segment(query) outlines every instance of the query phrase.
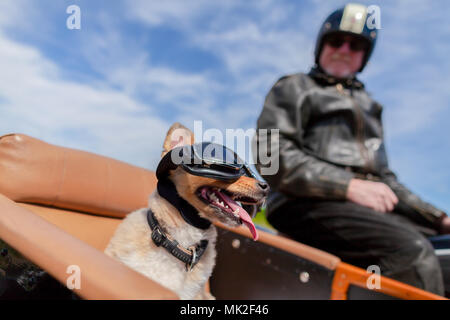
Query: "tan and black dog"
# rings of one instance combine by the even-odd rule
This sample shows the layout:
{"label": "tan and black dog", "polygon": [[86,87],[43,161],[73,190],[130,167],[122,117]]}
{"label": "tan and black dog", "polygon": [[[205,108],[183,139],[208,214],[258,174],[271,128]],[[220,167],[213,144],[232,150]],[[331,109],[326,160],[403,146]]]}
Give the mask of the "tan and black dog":
{"label": "tan and black dog", "polygon": [[[125,264],[173,291],[182,299],[215,299],[211,294],[205,292],[204,287],[214,268],[216,255],[215,246],[217,231],[211,222],[218,221],[232,227],[236,227],[245,224],[249,229],[256,241],[258,234],[250,216],[245,209],[245,205],[260,205],[264,200],[268,192],[268,186],[251,175],[242,175],[230,181],[208,177],[190,173],[180,166],[175,166],[167,174],[166,185],[159,179],[158,188],[149,198],[149,208],[140,209],[129,214],[119,226],[106,249],[106,254],[119,260]],[[176,122],[168,131],[163,147],[163,157],[174,148],[194,144],[193,132]],[[175,198],[167,196],[167,185],[174,185]]]}

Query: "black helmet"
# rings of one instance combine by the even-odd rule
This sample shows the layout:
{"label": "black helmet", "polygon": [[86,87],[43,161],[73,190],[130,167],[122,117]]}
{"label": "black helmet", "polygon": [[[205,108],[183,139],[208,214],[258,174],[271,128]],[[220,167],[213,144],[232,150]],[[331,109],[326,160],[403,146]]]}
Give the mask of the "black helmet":
{"label": "black helmet", "polygon": [[376,28],[369,28],[367,22],[368,16],[366,7],[359,4],[347,4],[344,8],[340,8],[329,15],[322,25],[317,38],[315,50],[315,62],[318,67],[319,65],[319,59],[323,44],[324,37],[330,34],[338,32],[348,34],[362,38],[369,42],[369,47],[366,53],[361,68],[357,71],[361,72],[364,68],[371,55],[375,45],[378,33]]}

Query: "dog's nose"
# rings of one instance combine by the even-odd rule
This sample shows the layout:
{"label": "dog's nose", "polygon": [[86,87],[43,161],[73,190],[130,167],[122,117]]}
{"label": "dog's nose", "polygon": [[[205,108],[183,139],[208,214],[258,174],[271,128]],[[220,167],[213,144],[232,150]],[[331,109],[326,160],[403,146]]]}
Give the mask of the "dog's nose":
{"label": "dog's nose", "polygon": [[258,181],[258,185],[265,194],[268,194],[269,190],[269,186],[266,182],[260,181]]}

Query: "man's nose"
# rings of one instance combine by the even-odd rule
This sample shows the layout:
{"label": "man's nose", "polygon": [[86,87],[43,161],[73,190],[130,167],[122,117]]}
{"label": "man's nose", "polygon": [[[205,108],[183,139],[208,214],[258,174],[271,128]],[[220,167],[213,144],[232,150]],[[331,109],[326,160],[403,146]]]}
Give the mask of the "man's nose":
{"label": "man's nose", "polygon": [[343,53],[349,53],[351,52],[350,45],[348,41],[345,41],[337,50],[338,52]]}

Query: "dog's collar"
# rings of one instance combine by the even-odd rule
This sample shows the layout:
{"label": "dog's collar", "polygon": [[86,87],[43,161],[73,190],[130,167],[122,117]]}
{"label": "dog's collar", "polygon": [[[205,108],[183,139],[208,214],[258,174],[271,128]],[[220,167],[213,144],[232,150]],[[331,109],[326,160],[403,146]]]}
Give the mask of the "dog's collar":
{"label": "dog's collar", "polygon": [[183,247],[174,239],[169,235],[164,232],[161,226],[151,210],[148,208],[147,215],[147,219],[151,229],[152,233],[151,237],[153,241],[158,247],[161,246],[163,247],[170,253],[175,257],[185,263],[186,267],[186,271],[191,271],[200,259],[205,251],[208,244],[208,240],[202,240],[196,245],[191,246],[187,249]]}
{"label": "dog's collar", "polygon": [[205,230],[209,228],[211,224],[211,222],[199,216],[198,211],[191,205],[187,201],[180,197],[173,182],[167,178],[163,179],[159,180],[158,179],[157,188],[159,195],[166,199],[170,203],[177,208],[184,220],[191,225],[197,228]]}

